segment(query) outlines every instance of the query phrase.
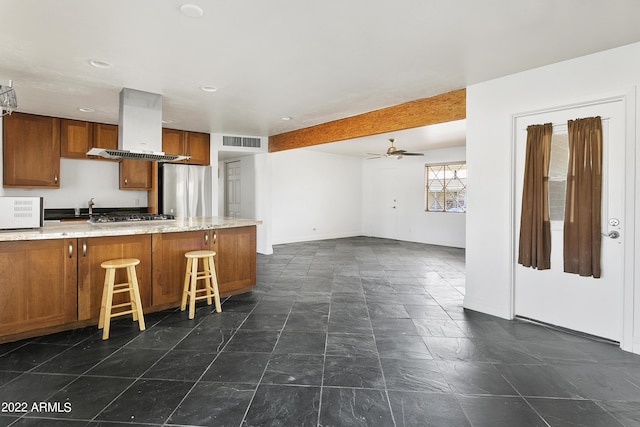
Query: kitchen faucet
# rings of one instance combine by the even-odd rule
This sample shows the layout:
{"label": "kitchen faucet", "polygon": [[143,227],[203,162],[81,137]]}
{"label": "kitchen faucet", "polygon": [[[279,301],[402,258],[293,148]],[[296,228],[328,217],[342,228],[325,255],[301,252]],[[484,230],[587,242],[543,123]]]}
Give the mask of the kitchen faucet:
{"label": "kitchen faucet", "polygon": [[93,200],[95,199],[93,198],[91,198],[88,203],[88,210],[89,216],[92,216],[93,214],[93,207],[95,204]]}

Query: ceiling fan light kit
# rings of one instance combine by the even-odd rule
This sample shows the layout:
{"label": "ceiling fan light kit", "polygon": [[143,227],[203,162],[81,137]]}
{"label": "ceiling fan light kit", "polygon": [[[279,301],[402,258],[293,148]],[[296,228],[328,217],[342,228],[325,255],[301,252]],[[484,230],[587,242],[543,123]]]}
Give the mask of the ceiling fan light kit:
{"label": "ceiling fan light kit", "polygon": [[384,154],[370,153],[367,154],[375,157],[369,157],[366,159],[375,159],[385,157],[395,157],[399,160],[404,156],[423,156],[424,154],[422,153],[408,152],[404,150],[397,149],[394,145],[395,139],[391,138],[389,141],[391,145]]}

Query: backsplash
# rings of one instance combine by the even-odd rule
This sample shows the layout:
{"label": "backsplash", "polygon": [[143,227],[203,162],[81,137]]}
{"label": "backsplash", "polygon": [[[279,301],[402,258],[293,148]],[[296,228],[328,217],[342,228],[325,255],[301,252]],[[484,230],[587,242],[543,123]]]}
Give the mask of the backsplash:
{"label": "backsplash", "polygon": [[94,208],[113,207],[133,207],[138,208],[147,206],[147,191],[119,190],[119,163],[106,161],[70,159],[62,158],[60,168],[60,189],[34,189],[0,188],[0,195],[11,196],[40,196],[44,198],[44,209],[74,208],[79,207],[83,209],[88,207],[88,201],[94,197]]}

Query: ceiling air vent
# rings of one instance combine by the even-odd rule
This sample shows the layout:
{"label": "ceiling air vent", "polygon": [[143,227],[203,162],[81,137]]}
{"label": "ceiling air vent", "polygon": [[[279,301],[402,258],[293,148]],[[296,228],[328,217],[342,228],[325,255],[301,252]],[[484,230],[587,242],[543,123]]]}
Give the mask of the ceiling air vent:
{"label": "ceiling air vent", "polygon": [[254,148],[261,148],[261,138],[251,137],[229,136],[223,136],[223,146],[243,147]]}
{"label": "ceiling air vent", "polygon": [[242,145],[242,137],[227,136],[223,136],[223,145],[226,146],[234,146],[241,147]]}
{"label": "ceiling air vent", "polygon": [[261,146],[261,142],[260,138],[244,137],[242,139],[242,146],[245,147],[260,148]]}

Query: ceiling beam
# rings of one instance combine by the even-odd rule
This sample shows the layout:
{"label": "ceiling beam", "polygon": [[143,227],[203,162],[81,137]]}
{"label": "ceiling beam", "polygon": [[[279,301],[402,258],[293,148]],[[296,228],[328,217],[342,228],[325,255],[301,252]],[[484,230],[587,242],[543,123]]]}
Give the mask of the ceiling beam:
{"label": "ceiling beam", "polygon": [[269,137],[268,152],[274,152],[316,145],[383,133],[457,120],[466,118],[466,89],[462,89],[426,98],[420,99],[346,118],[324,123],[309,127],[275,135]]}

